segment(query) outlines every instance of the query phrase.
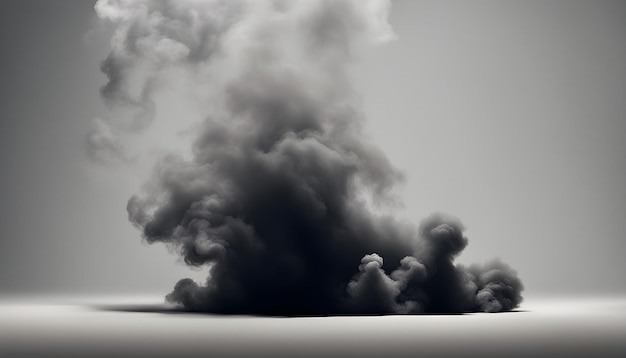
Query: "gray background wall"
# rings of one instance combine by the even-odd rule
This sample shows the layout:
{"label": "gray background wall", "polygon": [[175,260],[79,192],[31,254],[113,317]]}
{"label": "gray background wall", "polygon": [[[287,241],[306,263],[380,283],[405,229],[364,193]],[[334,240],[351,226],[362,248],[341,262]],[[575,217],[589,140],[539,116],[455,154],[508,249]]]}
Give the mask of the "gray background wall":
{"label": "gray background wall", "polygon": [[[399,39],[366,52],[354,70],[354,86],[361,94],[371,137],[407,175],[406,185],[398,189],[405,201],[405,216],[416,222],[433,211],[445,211],[460,217],[467,226],[470,244],[458,261],[472,263],[498,256],[518,270],[529,295],[572,293],[583,295],[625,293],[626,285],[624,255],[626,247],[626,82],[626,3],[619,1],[394,1],[390,21]],[[108,51],[109,30],[97,24],[91,1],[62,1],[0,0],[0,277],[0,294],[91,293],[166,293],[181,276],[203,277],[203,272],[191,272],[163,247],[142,245],[139,235],[126,220],[125,201],[135,192],[148,173],[128,165],[99,166],[86,159],[84,140],[94,117],[107,113],[97,93],[106,80],[98,66]],[[175,108],[184,115],[185,108]]]}

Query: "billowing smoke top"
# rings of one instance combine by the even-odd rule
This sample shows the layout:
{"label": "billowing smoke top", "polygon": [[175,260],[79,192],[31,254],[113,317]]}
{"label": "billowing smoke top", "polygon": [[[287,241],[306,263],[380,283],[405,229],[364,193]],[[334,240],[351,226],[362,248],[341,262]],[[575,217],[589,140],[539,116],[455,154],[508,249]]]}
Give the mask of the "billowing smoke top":
{"label": "billowing smoke top", "polygon": [[[168,155],[157,167],[145,192],[128,200],[129,220],[140,229],[148,243],[163,242],[175,248],[189,265],[209,267],[210,275],[202,286],[189,279],[180,280],[167,298],[189,310],[222,313],[279,314],[358,314],[491,311],[511,310],[519,305],[522,286],[514,271],[500,261],[464,268],[452,262],[467,244],[460,221],[442,214],[431,215],[417,227],[368,209],[395,200],[389,192],[403,177],[389,162],[383,153],[363,138],[362,117],[349,82],[347,67],[360,47],[394,38],[386,19],[390,3],[372,0],[316,1],[99,1],[95,6],[99,16],[116,24],[111,51],[102,68],[110,81],[101,89],[104,101],[132,112],[127,128],[143,127],[156,109],[153,94],[165,73],[173,69],[187,73],[186,82],[209,93],[205,106],[206,116],[196,136],[191,159]],[[124,127],[109,120],[107,139]],[[140,83],[138,94],[131,94],[132,81]]]}

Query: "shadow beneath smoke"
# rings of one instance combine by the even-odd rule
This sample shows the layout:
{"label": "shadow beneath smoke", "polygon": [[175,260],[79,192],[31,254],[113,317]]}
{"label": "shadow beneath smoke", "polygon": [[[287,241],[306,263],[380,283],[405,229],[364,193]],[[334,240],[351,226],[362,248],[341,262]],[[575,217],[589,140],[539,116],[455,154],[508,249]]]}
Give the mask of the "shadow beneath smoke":
{"label": "shadow beneath smoke", "polygon": [[191,312],[183,310],[182,308],[159,304],[148,305],[144,304],[136,304],[132,305],[128,304],[122,304],[120,305],[96,305],[90,306],[90,308],[99,311],[116,312],[139,313],[150,313],[173,314],[203,314],[199,312]]}
{"label": "shadow beneath smoke", "polygon": [[[232,317],[254,317],[258,318],[262,317],[275,318],[299,318],[336,317],[360,317],[393,316],[407,316],[402,314],[309,314],[244,314],[222,313],[195,311],[188,311],[178,307],[161,304],[145,305],[137,304],[135,305],[104,305],[90,306],[93,310],[112,312],[141,313],[152,313],[165,314],[188,315],[209,316]],[[412,314],[412,316],[459,316],[466,315],[485,314],[482,312],[443,312],[435,313],[429,312],[425,313]],[[510,311],[497,312],[500,313],[511,313],[530,312],[526,310],[514,310]]]}

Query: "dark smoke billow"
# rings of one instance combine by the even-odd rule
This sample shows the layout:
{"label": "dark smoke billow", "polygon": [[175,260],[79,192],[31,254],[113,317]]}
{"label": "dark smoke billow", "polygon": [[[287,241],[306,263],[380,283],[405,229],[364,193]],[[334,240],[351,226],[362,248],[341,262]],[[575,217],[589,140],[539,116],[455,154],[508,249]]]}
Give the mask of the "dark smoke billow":
{"label": "dark smoke billow", "polygon": [[[361,47],[394,38],[386,20],[389,2],[372,0],[316,1],[111,1],[99,0],[96,5],[98,16],[115,24],[112,49],[102,67],[109,81],[101,90],[105,102],[128,110],[130,123],[108,120],[104,139],[149,121],[158,106],[154,94],[172,71],[183,76],[189,87],[205,89],[207,101],[202,107],[207,116],[198,128],[189,159],[170,154],[157,165],[146,191],[129,199],[127,208],[130,220],[149,243],[162,242],[176,249],[188,265],[209,268],[209,278],[201,285],[189,279],[180,280],[166,299],[188,310],[236,314],[298,315],[473,312],[478,311],[494,312],[514,309],[520,304],[522,285],[513,270],[500,261],[464,267],[453,262],[468,243],[459,219],[438,213],[422,221],[418,228],[372,209],[394,201],[392,190],[403,177],[377,148],[364,139],[361,114],[347,74],[352,57]],[[98,141],[92,151],[106,151],[110,143]]]}

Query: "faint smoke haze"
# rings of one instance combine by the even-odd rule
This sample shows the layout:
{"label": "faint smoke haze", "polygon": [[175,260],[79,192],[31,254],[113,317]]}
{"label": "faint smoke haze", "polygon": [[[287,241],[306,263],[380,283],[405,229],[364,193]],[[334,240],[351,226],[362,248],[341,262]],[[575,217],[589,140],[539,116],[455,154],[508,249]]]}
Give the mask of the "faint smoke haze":
{"label": "faint smoke haze", "polygon": [[100,89],[103,100],[110,108],[109,116],[97,120],[88,138],[89,152],[94,159],[108,161],[125,160],[134,156],[125,149],[133,135],[150,127],[160,106],[155,94],[174,80],[205,99],[198,104],[206,117],[196,128],[190,157],[172,153],[158,162],[143,191],[128,200],[128,217],[149,243],[162,242],[175,250],[190,266],[207,267],[210,274],[203,285],[186,278],[179,281],[166,299],[192,311],[265,314],[359,314],[486,311],[495,312],[515,309],[521,301],[522,285],[514,270],[498,260],[466,267],[453,263],[468,243],[462,223],[454,217],[437,212],[416,225],[396,219],[391,212],[397,199],[392,190],[404,177],[368,139],[363,130],[364,118],[349,77],[349,67],[362,48],[395,39],[387,18],[391,2],[370,0],[314,1],[155,1],[99,0],[94,8],[99,17],[115,26],[110,53],[100,67],[109,81]]}

